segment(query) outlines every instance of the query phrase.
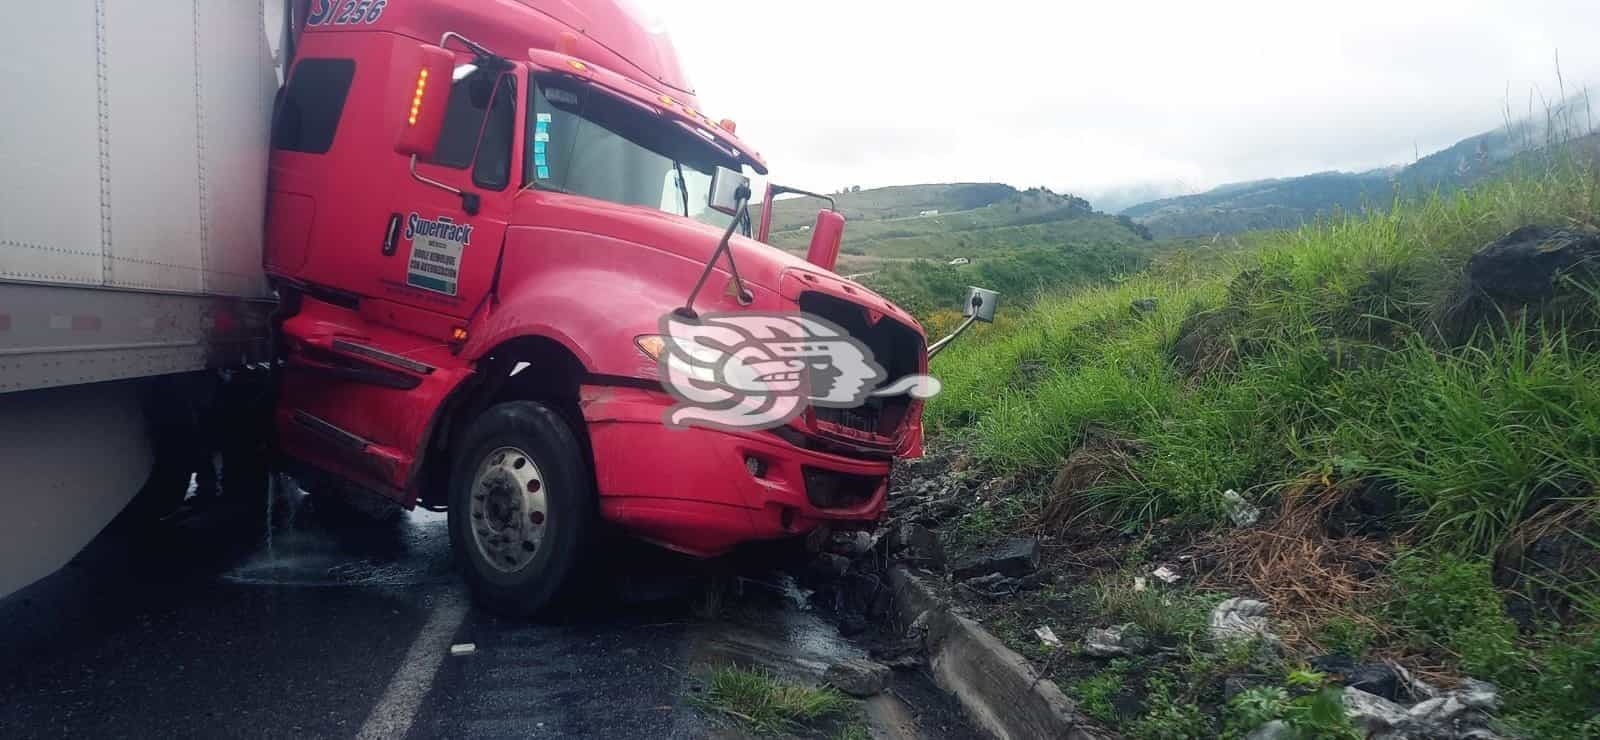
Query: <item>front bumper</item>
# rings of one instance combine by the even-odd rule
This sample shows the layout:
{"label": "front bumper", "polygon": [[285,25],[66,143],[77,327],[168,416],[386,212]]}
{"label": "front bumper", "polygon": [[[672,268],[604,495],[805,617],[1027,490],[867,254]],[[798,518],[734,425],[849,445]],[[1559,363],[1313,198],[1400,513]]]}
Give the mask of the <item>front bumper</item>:
{"label": "front bumper", "polygon": [[[866,526],[876,522],[884,511],[891,460],[868,460],[803,449],[768,431],[730,432],[704,428],[674,429],[663,424],[664,415],[675,400],[664,391],[622,386],[584,386],[581,404],[592,448],[602,516],[635,535],[678,551],[704,557],[722,554],[740,543],[803,535],[822,525],[839,528]],[[758,461],[759,475],[751,470],[750,457]]]}

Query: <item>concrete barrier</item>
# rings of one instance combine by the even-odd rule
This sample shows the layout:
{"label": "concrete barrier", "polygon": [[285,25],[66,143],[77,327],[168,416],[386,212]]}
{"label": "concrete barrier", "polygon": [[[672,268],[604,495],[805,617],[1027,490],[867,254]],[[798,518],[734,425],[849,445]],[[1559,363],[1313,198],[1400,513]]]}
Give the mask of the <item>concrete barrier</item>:
{"label": "concrete barrier", "polygon": [[889,572],[896,599],[896,613],[903,630],[920,617],[925,620],[924,642],[934,679],[941,688],[954,694],[964,710],[978,726],[1000,740],[1032,740],[1048,738],[1075,740],[1099,740],[1110,737],[1084,717],[1052,681],[1042,679],[1026,659],[1007,647],[975,621],[955,614],[924,580],[924,578],[899,565]]}

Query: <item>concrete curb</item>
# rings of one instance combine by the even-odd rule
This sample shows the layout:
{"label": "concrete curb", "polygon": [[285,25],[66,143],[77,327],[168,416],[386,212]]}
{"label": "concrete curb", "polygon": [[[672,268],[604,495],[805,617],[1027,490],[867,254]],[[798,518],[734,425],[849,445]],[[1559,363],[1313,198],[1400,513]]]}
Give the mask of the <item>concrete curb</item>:
{"label": "concrete curb", "polygon": [[922,577],[899,565],[889,572],[902,630],[925,613],[927,630],[923,639],[936,685],[954,694],[968,716],[981,728],[1000,740],[1032,740],[1040,738],[1065,738],[1071,740],[1101,740],[1108,737],[1090,723],[1052,681],[1042,680],[1025,658],[1010,649],[973,620],[956,614],[939,598]]}

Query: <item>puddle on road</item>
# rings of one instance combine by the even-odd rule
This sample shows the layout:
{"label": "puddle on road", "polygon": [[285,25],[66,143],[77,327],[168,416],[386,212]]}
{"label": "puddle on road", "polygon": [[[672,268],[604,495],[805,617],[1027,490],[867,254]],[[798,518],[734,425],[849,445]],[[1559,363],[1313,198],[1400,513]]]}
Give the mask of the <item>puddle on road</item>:
{"label": "puddle on road", "polygon": [[452,578],[445,514],[419,510],[407,512],[392,521],[381,521],[338,506],[322,505],[288,478],[281,478],[267,496],[267,529],[260,548],[221,576],[224,581],[249,585],[299,587],[406,586],[450,582]]}
{"label": "puddle on road", "polygon": [[767,580],[743,579],[743,596],[730,600],[716,619],[693,630],[692,661],[707,664],[730,664],[764,669],[777,674],[809,681],[818,681],[831,663],[850,657],[866,657],[865,651],[841,636],[834,625],[809,606],[807,595],[788,574],[777,574]]}

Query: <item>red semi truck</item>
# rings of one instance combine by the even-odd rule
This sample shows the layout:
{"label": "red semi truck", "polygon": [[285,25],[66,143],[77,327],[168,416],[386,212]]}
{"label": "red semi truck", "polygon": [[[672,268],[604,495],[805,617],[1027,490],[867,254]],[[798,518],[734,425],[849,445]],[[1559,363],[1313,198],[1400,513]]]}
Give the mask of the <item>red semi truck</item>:
{"label": "red semi truck", "polygon": [[680,552],[713,557],[744,543],[871,526],[883,511],[892,461],[921,453],[921,401],[905,395],[871,396],[849,407],[814,405],[772,427],[668,426],[665,415],[683,399],[667,391],[664,375],[668,323],[714,316],[802,314],[822,320],[872,354],[886,386],[925,373],[928,353],[923,330],[908,313],[860,285],[832,274],[844,220],[833,210],[820,211],[807,261],[752,239],[747,171],[765,175],[767,166],[727,122],[704,114],[667,38],[643,25],[624,3],[539,0],[291,0],[283,7],[282,74],[271,130],[262,250],[266,281],[275,294],[273,434],[282,461],[314,488],[353,488],[381,494],[403,505],[447,510],[455,554],[478,600],[512,614],[539,611],[561,592],[601,523]]}

